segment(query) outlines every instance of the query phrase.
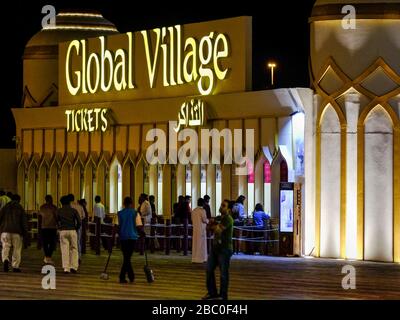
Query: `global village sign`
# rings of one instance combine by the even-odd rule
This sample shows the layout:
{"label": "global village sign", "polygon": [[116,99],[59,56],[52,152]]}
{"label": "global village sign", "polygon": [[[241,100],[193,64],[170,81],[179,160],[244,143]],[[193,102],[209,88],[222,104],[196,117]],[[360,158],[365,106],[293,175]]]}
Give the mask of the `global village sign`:
{"label": "global village sign", "polygon": [[[220,66],[220,61],[229,56],[230,52],[228,36],[213,31],[198,40],[190,36],[182,44],[182,25],[172,27],[157,28],[150,31],[144,31],[140,33],[144,44],[149,85],[151,89],[155,87],[156,72],[161,61],[163,66],[163,87],[174,86],[195,82],[201,95],[210,95],[215,85],[215,81],[227,79],[228,69]],[[112,89],[119,91],[132,90],[136,88],[134,80],[135,67],[134,62],[134,51],[133,40],[134,34],[127,32],[126,37],[128,52],[120,48],[114,51],[107,49],[106,40],[104,36],[97,37],[100,44],[100,53],[93,52],[89,54],[87,50],[87,40],[75,40],[70,43],[67,50],[65,69],[67,88],[71,95],[75,95],[79,93],[88,94],[94,94],[100,90],[106,92]],[[71,68],[71,59],[76,59],[80,62],[78,68]],[[154,33],[156,39],[155,44],[151,42],[150,32]]]}
{"label": "global village sign", "polygon": [[[190,127],[202,127],[205,122],[205,105],[200,96],[233,92],[243,92],[251,90],[251,39],[251,17],[239,17],[208,22],[157,28],[152,30],[86,39],[79,39],[64,43],[59,46],[59,86],[59,105],[87,105],[93,104],[93,108],[87,107],[66,111],[67,123],[67,131],[72,132],[88,131],[106,131],[110,125],[109,117],[113,101],[129,101],[141,99],[159,99],[167,97],[189,97],[180,107],[178,113],[178,121],[169,121],[169,133],[162,132],[158,129],[149,130],[146,135],[146,141],[155,142],[147,149],[146,156],[148,163],[176,163],[179,158],[179,163],[208,163],[210,152],[198,153],[198,132]],[[219,130],[204,128],[200,130],[202,144],[210,139],[212,143],[212,163],[220,164],[220,139],[224,138],[224,163],[231,164],[233,159],[243,169],[242,165],[252,161],[254,145],[254,130],[246,130],[246,156],[242,157],[242,129],[237,129],[232,132],[228,129]],[[109,104],[108,108],[97,108],[94,103]],[[176,141],[187,142],[177,151]],[[169,134],[168,157],[166,150],[166,134]],[[200,150],[210,150],[210,145],[203,145]]]}

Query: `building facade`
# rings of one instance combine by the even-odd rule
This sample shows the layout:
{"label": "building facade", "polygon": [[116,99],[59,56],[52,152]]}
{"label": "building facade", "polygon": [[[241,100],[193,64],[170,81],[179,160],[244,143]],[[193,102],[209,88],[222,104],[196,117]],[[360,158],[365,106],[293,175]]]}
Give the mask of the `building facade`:
{"label": "building facade", "polygon": [[[400,1],[357,0],[347,7],[345,1],[317,0],[310,18],[310,69],[312,89],[305,88],[252,91],[251,75],[252,67],[252,24],[250,16],[185,25],[170,26],[122,34],[99,14],[91,12],[66,12],[58,14],[56,28],[42,30],[27,43],[24,59],[24,85],[23,108],[13,109],[17,130],[17,185],[27,210],[37,210],[47,193],[58,200],[64,193],[87,199],[90,210],[95,195],[101,195],[109,212],[114,213],[121,208],[123,196],[131,195],[136,203],[141,192],[155,195],[158,214],[170,218],[173,204],[179,195],[192,195],[194,208],[198,197],[210,194],[213,215],[217,214],[222,199],[234,199],[242,194],[247,197],[246,210],[250,217],[256,203],[262,203],[273,218],[280,218],[280,182],[296,182],[302,184],[301,236],[302,254],[320,257],[400,262],[400,57]],[[238,163],[227,161],[234,153],[242,160],[247,172],[237,175]],[[206,142],[217,147],[210,151],[200,142]],[[197,158],[189,144],[196,140]],[[202,136],[202,129],[218,135]],[[185,158],[187,163],[176,161],[177,156]]]}
{"label": "building facade", "polygon": [[312,109],[306,111],[306,189],[306,237],[305,250],[309,252],[314,249],[315,256],[338,258],[360,259],[393,262],[400,262],[400,71],[400,14],[400,2],[395,0],[376,1],[366,0],[351,1],[352,5],[346,7],[347,1],[317,0],[310,19],[311,47],[310,53],[312,82],[316,94]]}
{"label": "building facade", "polygon": [[[100,195],[109,213],[114,213],[121,209],[123,197],[131,195],[136,203],[143,192],[156,197],[157,214],[171,218],[173,204],[179,195],[191,195],[194,208],[199,197],[210,194],[212,214],[216,216],[222,199],[235,199],[240,195],[246,195],[246,210],[250,217],[256,204],[261,203],[272,216],[279,217],[279,183],[283,181],[304,182],[304,151],[304,104],[312,104],[312,91],[306,88],[269,90],[255,92],[251,90],[252,22],[249,16],[121,34],[98,13],[64,12],[58,15],[56,28],[42,30],[28,43],[24,57],[24,108],[13,109],[17,127],[18,192],[22,195],[26,209],[37,210],[42,203],[45,195],[50,193],[57,202],[62,195],[71,193],[88,201],[88,209],[92,208],[94,196]],[[165,140],[161,141],[166,150],[167,160],[152,163],[148,156],[157,140],[153,137],[156,132],[165,133]],[[190,159],[186,164],[173,159],[173,153],[180,157],[188,145],[188,140],[198,142],[196,149],[202,159]],[[185,123],[184,109],[196,110],[200,106],[204,114],[200,124]],[[237,149],[245,162],[246,174],[237,175],[238,163],[226,158],[237,158],[232,152]],[[202,142],[207,139],[210,149],[204,152]],[[202,136],[203,130],[209,130],[210,136]],[[189,139],[186,135],[194,133],[195,137]],[[181,130],[174,130],[180,122]]]}

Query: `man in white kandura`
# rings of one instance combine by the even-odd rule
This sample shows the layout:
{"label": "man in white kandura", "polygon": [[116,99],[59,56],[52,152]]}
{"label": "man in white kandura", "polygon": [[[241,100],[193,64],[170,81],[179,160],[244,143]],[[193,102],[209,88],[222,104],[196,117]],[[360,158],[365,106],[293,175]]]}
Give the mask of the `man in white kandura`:
{"label": "man in white kandura", "polygon": [[206,211],[204,207],[205,202],[203,198],[199,198],[197,203],[198,207],[193,210],[191,214],[193,228],[192,249],[192,263],[203,263],[207,261],[207,232],[206,228],[208,223],[209,222],[207,218]]}

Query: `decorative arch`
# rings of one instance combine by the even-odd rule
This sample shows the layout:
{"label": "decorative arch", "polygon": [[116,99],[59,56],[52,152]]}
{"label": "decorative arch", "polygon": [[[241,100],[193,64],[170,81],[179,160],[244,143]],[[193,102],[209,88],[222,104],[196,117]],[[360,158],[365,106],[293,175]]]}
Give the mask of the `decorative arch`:
{"label": "decorative arch", "polygon": [[264,211],[271,214],[271,182],[272,178],[271,173],[271,166],[270,162],[262,151],[257,154],[254,170],[255,180],[255,203],[262,203],[264,207]]}
{"label": "decorative arch", "polygon": [[27,158],[24,154],[20,159],[18,163],[17,170],[17,191],[23,201],[24,208],[27,209],[27,203],[25,199],[26,193],[26,187],[25,183],[27,179],[27,169],[28,167]]}
{"label": "decorative arch", "polygon": [[366,213],[366,208],[365,204],[366,196],[366,180],[365,169],[366,144],[365,140],[366,126],[369,116],[378,108],[384,110],[392,125],[393,139],[392,151],[393,155],[392,159],[393,163],[393,250],[393,262],[400,262],[400,120],[394,110],[385,102],[379,102],[382,98],[377,98],[366,107],[360,115],[358,123],[357,137],[358,139],[358,183],[357,187],[358,191],[357,204],[358,208],[357,217],[357,258],[361,260],[365,259]]}
{"label": "decorative arch", "polygon": [[150,180],[149,173],[149,165],[146,160],[145,155],[146,154],[140,153],[136,161],[136,163],[134,169],[134,178],[133,180],[131,176],[131,180],[134,184],[134,197],[135,195],[134,203],[137,204],[141,193],[149,193],[150,183],[149,185]]}
{"label": "decorative arch", "polygon": [[[332,118],[334,114],[338,119],[337,125],[338,133],[340,137],[336,144],[340,142],[339,156],[340,166],[339,175],[335,177],[337,180],[339,176],[340,186],[340,190],[338,194],[340,195],[340,203],[339,208],[340,216],[340,220],[339,224],[340,228],[339,245],[339,252],[338,257],[345,258],[346,252],[346,142],[347,124],[345,116],[342,110],[336,101],[332,98],[323,94],[325,101],[318,113],[317,118],[316,147],[316,172],[315,221],[315,256],[319,257],[321,253],[321,201],[325,201],[322,198],[322,185],[321,181],[322,177],[322,166],[327,164],[322,162],[322,142],[323,126],[332,125]],[[330,118],[330,124],[328,125],[323,121],[327,119],[326,116]]]}
{"label": "decorative arch", "polygon": [[127,152],[123,158],[122,163],[122,191],[123,197],[132,196],[130,197],[134,198],[135,188],[135,166],[136,160],[133,154],[129,152]]}
{"label": "decorative arch", "polygon": [[122,166],[119,161],[118,157],[114,156],[111,162],[109,173],[109,205],[111,213],[116,213],[122,208],[123,202],[122,204],[123,199],[122,186]]}
{"label": "decorative arch", "polygon": [[97,164],[94,158],[94,154],[89,154],[85,162],[84,169],[84,183],[83,198],[85,198],[87,205],[88,212],[93,212],[94,198],[96,194],[97,190]]}
{"label": "decorative arch", "polygon": [[96,167],[96,186],[95,193],[97,194],[93,194],[93,196],[97,196],[98,195],[101,197],[102,201],[105,206],[107,213],[109,210],[109,164],[106,158],[103,153],[101,153]]}
{"label": "decorative arch", "polygon": [[84,154],[82,153],[78,153],[75,158],[72,164],[72,192],[75,196],[80,198],[84,198],[84,176],[85,171]]}
{"label": "decorative arch", "polygon": [[61,191],[61,196],[66,195],[67,195],[72,192],[72,178],[72,164],[68,155],[65,155],[61,163],[60,169],[61,179],[60,184],[61,188],[60,193]]}

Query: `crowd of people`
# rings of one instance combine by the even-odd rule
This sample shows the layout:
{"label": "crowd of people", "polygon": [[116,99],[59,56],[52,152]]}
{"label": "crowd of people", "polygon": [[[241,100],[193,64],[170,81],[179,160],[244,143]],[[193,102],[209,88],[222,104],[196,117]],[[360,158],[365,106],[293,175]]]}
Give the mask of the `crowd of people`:
{"label": "crowd of people", "polygon": [[[196,208],[191,209],[191,196],[179,196],[178,202],[173,205],[173,222],[177,224],[192,224],[193,228],[192,247],[192,263],[207,263],[207,271],[206,280],[208,292],[204,299],[227,299],[228,295],[229,270],[230,260],[233,253],[232,239],[234,226],[243,225],[246,217],[244,206],[245,196],[240,196],[236,201],[224,200],[221,204],[219,210],[220,215],[213,217],[211,212],[209,195],[198,199]],[[50,194],[45,197],[45,202],[40,208],[38,216],[38,225],[41,243],[44,254],[43,264],[54,264],[52,258],[58,238],[61,250],[62,268],[66,274],[78,272],[86,240],[86,232],[89,215],[85,199],[76,201],[73,193],[60,198],[61,207],[56,207]],[[131,264],[131,259],[137,240],[144,239],[149,230],[150,224],[156,222],[157,215],[155,204],[155,197],[142,193],[139,197],[137,210],[131,197],[125,197],[123,205],[123,209],[118,212],[118,231],[123,259],[119,279],[120,283],[133,283],[135,278],[134,272]],[[0,233],[1,237],[3,270],[7,272],[12,268],[13,272],[20,272],[21,256],[22,247],[27,247],[29,240],[27,214],[20,203],[21,199],[19,195],[5,192],[0,189]],[[269,221],[269,215],[265,213],[261,204],[257,204],[253,214],[253,223],[255,228],[266,229]],[[106,211],[100,196],[96,196],[93,208],[93,222],[105,223]],[[209,252],[207,252],[207,229],[214,233],[214,240]],[[220,269],[220,292],[216,291],[215,270],[218,265]]]}

